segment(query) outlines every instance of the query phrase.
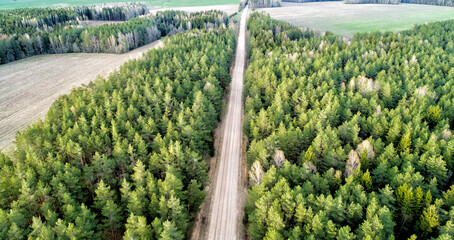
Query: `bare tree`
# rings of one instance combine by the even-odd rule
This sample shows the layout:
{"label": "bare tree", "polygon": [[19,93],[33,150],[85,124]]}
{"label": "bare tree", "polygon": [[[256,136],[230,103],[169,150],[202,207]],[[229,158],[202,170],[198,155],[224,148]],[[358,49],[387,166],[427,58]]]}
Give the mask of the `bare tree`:
{"label": "bare tree", "polygon": [[442,135],[442,139],[446,140],[445,141],[449,140],[452,136],[452,132],[449,130],[445,129],[444,131],[443,129]]}
{"label": "bare tree", "polygon": [[286,161],[286,159],[283,151],[276,149],[273,157],[274,163],[278,169],[279,168],[282,167]]}
{"label": "bare tree", "polygon": [[370,161],[374,160],[375,156],[375,154],[373,148],[373,147],[368,140],[364,140],[362,143],[357,146],[356,152],[361,155],[365,151],[367,151],[367,156]]}
{"label": "bare tree", "polygon": [[249,174],[251,181],[252,185],[254,185],[259,184],[260,186],[263,176],[263,170],[261,165],[259,161],[255,161],[252,166],[250,172],[249,170]]}
{"label": "bare tree", "polygon": [[353,173],[356,169],[360,168],[360,159],[357,152],[353,150],[351,150],[348,156],[345,172],[345,176],[348,177],[353,174]]}
{"label": "bare tree", "polygon": [[310,172],[315,173],[317,173],[317,169],[315,165],[311,162],[309,161],[307,161],[303,163],[303,168],[304,168]]}

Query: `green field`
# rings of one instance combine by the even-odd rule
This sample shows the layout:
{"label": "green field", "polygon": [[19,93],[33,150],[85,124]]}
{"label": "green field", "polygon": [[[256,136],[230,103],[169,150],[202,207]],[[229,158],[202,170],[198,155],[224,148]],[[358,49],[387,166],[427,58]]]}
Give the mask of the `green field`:
{"label": "green field", "polygon": [[21,8],[40,7],[72,6],[89,5],[100,3],[125,2],[143,2],[150,6],[171,7],[180,7],[201,6],[218,5],[235,4],[239,4],[239,0],[150,0],[139,1],[117,0],[0,0],[0,10]]}
{"label": "green field", "polygon": [[409,4],[392,5],[378,4],[345,4],[341,2],[318,2],[316,3],[303,3],[299,4],[289,3],[283,3],[283,7],[263,9],[273,18],[289,22],[295,25],[322,31],[330,31],[343,36],[351,36],[358,32],[389,31],[396,31],[408,29],[417,24],[423,24],[428,22],[439,21],[450,19],[454,19],[454,7],[449,7]]}

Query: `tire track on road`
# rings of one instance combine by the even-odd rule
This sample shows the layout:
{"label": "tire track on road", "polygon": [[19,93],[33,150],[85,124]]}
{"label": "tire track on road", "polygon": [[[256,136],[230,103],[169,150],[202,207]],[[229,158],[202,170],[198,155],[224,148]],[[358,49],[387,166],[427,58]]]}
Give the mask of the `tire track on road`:
{"label": "tire track on road", "polygon": [[247,5],[242,14],[239,33],[234,70],[233,69],[228,109],[225,121],[225,125],[220,157],[219,161],[219,165],[214,183],[214,189],[209,216],[209,222],[208,239],[226,239],[230,240],[243,238],[237,229],[242,220],[237,218],[244,207],[239,204],[241,153],[242,129],[242,117],[243,113],[242,106],[243,80],[245,64],[245,37],[248,8]]}

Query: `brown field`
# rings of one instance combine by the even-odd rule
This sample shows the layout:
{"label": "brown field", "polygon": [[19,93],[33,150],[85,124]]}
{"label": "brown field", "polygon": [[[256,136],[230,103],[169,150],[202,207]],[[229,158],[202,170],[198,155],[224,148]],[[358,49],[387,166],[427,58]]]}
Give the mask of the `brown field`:
{"label": "brown field", "polygon": [[0,149],[4,148],[12,143],[15,136],[16,132],[44,116],[55,99],[64,94],[69,93],[72,88],[86,84],[96,79],[98,75],[105,77],[128,60],[142,56],[143,53],[149,50],[163,46],[163,41],[157,41],[127,53],[118,55],[114,54],[91,54],[87,53],[75,54],[46,55],[33,57],[0,66]]}
{"label": "brown field", "polygon": [[159,11],[171,10],[175,10],[184,11],[190,13],[202,11],[214,10],[218,10],[223,11],[230,15],[238,11],[239,7],[238,3],[233,5],[219,5],[207,6],[187,7],[182,7],[162,8],[154,9],[150,10],[150,14],[154,14]]}

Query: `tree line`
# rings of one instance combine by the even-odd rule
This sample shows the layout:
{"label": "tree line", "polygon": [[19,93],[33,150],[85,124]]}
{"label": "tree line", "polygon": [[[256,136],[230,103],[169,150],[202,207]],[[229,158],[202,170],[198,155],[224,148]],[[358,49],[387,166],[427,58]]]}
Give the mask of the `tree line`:
{"label": "tree line", "polygon": [[86,86],[77,88],[56,100],[49,110],[44,120],[37,122],[18,134],[15,141],[16,149],[11,158],[0,153],[0,239],[183,239],[192,220],[205,197],[204,186],[208,178],[206,159],[213,153],[213,131],[217,125],[222,105],[223,91],[230,82],[229,70],[235,47],[235,37],[232,31],[222,26],[212,30],[193,30],[186,33],[180,33],[167,39],[164,48],[149,51],[143,59],[129,61],[107,79],[100,78]]}
{"label": "tree line", "polygon": [[398,4],[402,3],[417,4],[429,5],[446,6],[450,6],[450,7],[454,6],[454,1],[452,0],[344,0],[344,3],[351,4]]}
{"label": "tree line", "polygon": [[294,2],[299,3],[314,2],[318,2],[333,1],[343,1],[341,0],[281,0],[284,2]]}
{"label": "tree line", "polygon": [[79,20],[82,16],[82,18],[90,20],[118,21],[124,21],[140,16],[147,14],[149,11],[148,7],[143,3],[111,3],[107,4],[100,4],[93,6],[89,6],[73,7],[69,9],[73,11],[79,16]]}
{"label": "tree line", "polygon": [[[347,4],[398,4],[402,3],[417,4],[431,5],[444,6],[454,6],[454,0],[282,0],[282,2],[293,2],[300,3],[313,2],[336,1],[342,1]],[[269,0],[270,1],[264,0],[251,0],[251,6],[259,8],[260,7],[279,7],[281,0],[277,1]]]}
{"label": "tree line", "polygon": [[280,7],[281,5],[281,0],[250,0],[249,2],[253,8],[259,8],[276,7]]}
{"label": "tree line", "polygon": [[0,11],[0,17],[2,20],[0,23],[0,34],[7,36],[28,34],[33,35],[37,32],[48,32],[56,28],[60,28],[68,25],[75,24],[74,22],[85,20],[106,20],[125,21],[148,13],[148,9],[145,4],[137,3],[119,3],[115,4],[105,4],[94,6],[87,6],[64,8],[29,8],[10,10],[4,10]]}
{"label": "tree line", "polygon": [[133,18],[123,23],[84,28],[76,26],[68,26],[56,28],[48,32],[42,31],[38,31],[33,34],[25,33],[21,35],[12,35],[4,39],[0,40],[0,64],[4,64],[31,56],[43,54],[72,53],[86,52],[91,53],[124,53],[130,50],[152,42],[164,36],[171,35],[184,31],[193,29],[214,28],[224,25],[228,26],[228,18],[225,13],[218,11],[212,11],[188,14],[181,11],[164,11],[152,16]]}
{"label": "tree line", "polygon": [[247,219],[247,234],[254,239],[454,239],[454,188],[452,175],[454,143],[451,130],[454,125],[454,72],[451,66],[454,62],[454,21],[448,21],[419,25],[410,30],[400,32],[358,34],[347,44],[331,33],[319,38],[309,31],[303,31],[287,23],[276,21],[266,16],[255,13],[250,16],[248,27],[250,38],[250,64],[245,74],[245,113],[244,130],[248,137],[247,156],[249,170],[250,188],[245,208]]}

